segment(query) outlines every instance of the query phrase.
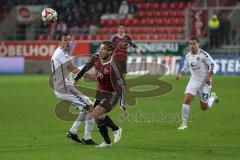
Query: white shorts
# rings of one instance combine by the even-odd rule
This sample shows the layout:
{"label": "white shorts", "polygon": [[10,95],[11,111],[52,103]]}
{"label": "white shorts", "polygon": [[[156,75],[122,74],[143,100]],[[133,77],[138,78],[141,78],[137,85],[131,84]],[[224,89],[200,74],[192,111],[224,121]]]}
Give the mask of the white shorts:
{"label": "white shorts", "polygon": [[211,90],[211,85],[209,86],[208,84],[204,84],[202,81],[196,82],[198,81],[192,81],[190,80],[186,88],[185,93],[185,94],[188,93],[192,94],[193,96],[197,96],[199,97],[201,102],[207,103],[209,98],[210,98]]}
{"label": "white shorts", "polygon": [[86,107],[90,105],[93,105],[93,102],[86,96],[76,89],[77,88],[72,87],[67,90],[67,93],[63,93],[55,92],[56,95],[59,99],[70,102],[73,105],[81,110],[86,109],[87,109]]}

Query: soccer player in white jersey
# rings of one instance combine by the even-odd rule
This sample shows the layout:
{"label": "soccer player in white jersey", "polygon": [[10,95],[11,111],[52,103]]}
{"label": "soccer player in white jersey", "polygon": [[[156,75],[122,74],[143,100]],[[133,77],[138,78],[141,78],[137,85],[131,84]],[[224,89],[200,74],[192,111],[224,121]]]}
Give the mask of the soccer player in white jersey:
{"label": "soccer player in white jersey", "polygon": [[199,96],[200,97],[200,101],[201,109],[203,110],[207,110],[207,109],[212,107],[213,103],[218,101],[218,98],[214,92],[211,93],[211,77],[214,73],[215,67],[215,63],[214,61],[208,53],[203,50],[199,48],[199,42],[198,38],[191,38],[189,42],[189,46],[190,52],[186,55],[184,65],[181,71],[177,74],[176,78],[177,80],[182,76],[189,70],[190,70],[191,76],[185,91],[185,97],[184,102],[182,106],[182,122],[179,128],[177,129],[182,130],[183,130],[188,128],[187,123],[190,113],[190,106],[195,96]]}
{"label": "soccer player in white jersey", "polygon": [[[94,119],[91,113],[90,115],[90,110],[93,110],[93,104],[88,97],[84,95],[74,87],[74,82],[72,77],[72,73],[78,73],[80,70],[72,64],[72,62],[69,56],[71,37],[69,34],[65,33],[61,33],[58,38],[59,42],[59,47],[55,50],[51,59],[51,66],[52,70],[53,80],[54,89],[56,96],[62,100],[70,102],[73,105],[79,108],[81,111],[78,116],[76,120],[67,134],[68,137],[77,142],[85,144],[95,144],[97,143],[92,140],[91,136],[92,128],[93,130],[94,120]],[[80,125],[84,120],[85,122],[85,131],[84,136],[82,140],[78,139],[77,132]],[[86,74],[84,75],[88,78],[91,78]]]}

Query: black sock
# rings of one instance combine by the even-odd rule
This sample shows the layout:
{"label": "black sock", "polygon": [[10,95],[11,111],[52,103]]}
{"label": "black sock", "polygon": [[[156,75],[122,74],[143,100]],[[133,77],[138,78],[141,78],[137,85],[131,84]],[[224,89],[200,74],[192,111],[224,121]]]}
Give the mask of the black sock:
{"label": "black sock", "polygon": [[112,143],[111,142],[108,132],[107,126],[106,125],[104,121],[105,120],[97,120],[97,125],[99,129],[99,131],[104,139],[104,141],[108,144]]}
{"label": "black sock", "polygon": [[108,126],[109,127],[114,131],[118,130],[119,128],[112,120],[109,115],[106,115],[104,121],[107,127]]}

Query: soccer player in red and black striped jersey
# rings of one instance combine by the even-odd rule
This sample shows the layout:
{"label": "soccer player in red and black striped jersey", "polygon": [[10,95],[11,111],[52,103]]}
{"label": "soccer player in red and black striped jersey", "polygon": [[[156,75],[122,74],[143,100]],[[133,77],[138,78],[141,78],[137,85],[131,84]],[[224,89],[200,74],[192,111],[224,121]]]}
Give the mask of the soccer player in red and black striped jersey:
{"label": "soccer player in red and black striped jersey", "polygon": [[137,54],[140,55],[141,55],[140,49],[137,46],[132,40],[132,39],[129,34],[125,34],[125,27],[121,25],[118,28],[118,33],[112,36],[111,41],[117,44],[114,55],[114,57],[118,62],[120,66],[120,68],[123,73],[123,74],[127,73],[127,54],[128,54],[127,50],[129,46],[129,45],[136,49]]}
{"label": "soccer player in red and black striped jersey", "polygon": [[97,147],[107,147],[111,146],[111,141],[108,132],[107,127],[110,127],[114,132],[114,143],[120,140],[121,136],[122,129],[115,125],[111,119],[106,113],[110,112],[117,103],[120,97],[121,100],[121,104],[120,102],[121,107],[125,114],[128,114],[125,107],[126,93],[126,85],[121,72],[119,69],[115,59],[113,55],[116,45],[116,44],[110,41],[104,41],[101,45],[99,52],[94,54],[89,61],[78,74],[75,79],[75,84],[77,84],[78,80],[89,70],[94,66],[96,73],[96,78],[98,83],[98,87],[96,96],[96,100],[94,105],[95,107],[93,111],[93,116],[94,116],[100,132],[104,139],[104,142]]}

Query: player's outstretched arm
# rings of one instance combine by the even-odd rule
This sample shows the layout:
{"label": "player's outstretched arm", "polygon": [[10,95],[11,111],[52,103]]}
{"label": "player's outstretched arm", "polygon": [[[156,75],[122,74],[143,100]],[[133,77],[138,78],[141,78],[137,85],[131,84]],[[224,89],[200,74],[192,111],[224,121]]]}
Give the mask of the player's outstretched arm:
{"label": "player's outstretched arm", "polygon": [[92,81],[96,81],[96,75],[94,74],[85,73],[84,76],[84,78],[86,78]]}
{"label": "player's outstretched arm", "polygon": [[180,71],[176,76],[176,80],[177,80],[184,75],[185,75],[185,72],[184,71]]}
{"label": "player's outstretched arm", "polygon": [[120,106],[125,116],[129,115],[128,114],[127,110],[125,106],[126,100],[126,95],[127,89],[126,84],[123,78],[123,76],[117,66],[115,62],[113,60],[111,63],[112,70],[111,75],[111,82],[113,85],[115,89],[119,96],[120,95],[121,97]]}
{"label": "player's outstretched arm", "polygon": [[77,82],[77,81],[83,77],[85,73],[91,69],[94,65],[95,58],[100,55],[94,54],[84,66],[74,79],[76,84]]}
{"label": "player's outstretched arm", "polygon": [[76,67],[71,63],[73,62],[69,62],[69,64],[67,66],[68,71],[73,73],[76,74],[80,71],[80,69]]}

